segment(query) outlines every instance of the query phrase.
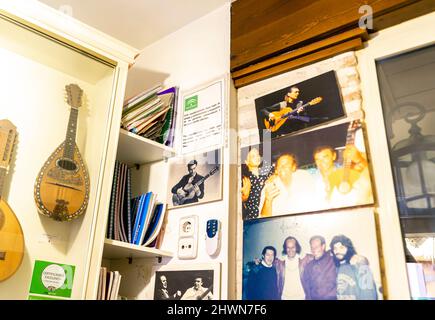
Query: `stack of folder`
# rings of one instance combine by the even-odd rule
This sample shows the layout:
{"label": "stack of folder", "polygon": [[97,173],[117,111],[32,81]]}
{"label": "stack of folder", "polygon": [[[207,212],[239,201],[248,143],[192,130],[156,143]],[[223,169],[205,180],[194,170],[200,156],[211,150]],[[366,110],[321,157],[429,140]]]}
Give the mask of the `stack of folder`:
{"label": "stack of folder", "polygon": [[132,199],[131,184],[131,170],[126,164],[116,161],[115,168],[110,205],[109,219],[106,234],[107,238],[128,243],[158,248],[161,241],[158,234],[164,235],[161,233],[166,213],[166,204],[157,202],[157,195],[151,191],[133,198]]}
{"label": "stack of folder", "polygon": [[159,84],[125,101],[122,114],[121,127],[129,131],[154,141],[173,147],[175,125],[176,121],[178,92],[178,87],[173,87],[161,92],[162,86]]}

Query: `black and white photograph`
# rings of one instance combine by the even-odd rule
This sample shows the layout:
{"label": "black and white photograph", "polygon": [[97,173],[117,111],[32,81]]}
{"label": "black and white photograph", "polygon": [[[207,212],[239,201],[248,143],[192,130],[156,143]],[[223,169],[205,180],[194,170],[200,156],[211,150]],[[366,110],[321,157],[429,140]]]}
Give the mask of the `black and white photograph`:
{"label": "black and white photograph", "polygon": [[241,173],[241,186],[242,212],[244,220],[291,214],[319,211],[372,204],[374,200],[370,175],[370,171],[364,139],[362,119],[357,119],[344,123],[317,130],[276,139],[270,144],[264,143],[242,148],[241,153],[242,164]]}
{"label": "black and white photograph", "polygon": [[277,217],[265,219],[255,219],[244,222],[243,241],[243,281],[242,300],[375,300],[382,299],[382,289],[373,208],[361,208],[352,211]]}
{"label": "black and white photograph", "polygon": [[310,128],[345,116],[345,113],[339,88],[336,76],[334,71],[330,71],[299,83],[292,84],[284,88],[255,99],[255,105],[260,142],[263,138],[264,131],[270,134],[272,139],[280,136]]}
{"label": "black and white photograph", "polygon": [[216,300],[220,298],[220,263],[214,264],[177,265],[157,266],[153,268],[153,277],[152,282],[154,286],[154,300]]}
{"label": "black and white photograph", "polygon": [[222,196],[222,172],[221,149],[218,149],[187,156],[173,158],[169,160],[168,190],[167,201],[169,209],[213,201],[220,200]]}

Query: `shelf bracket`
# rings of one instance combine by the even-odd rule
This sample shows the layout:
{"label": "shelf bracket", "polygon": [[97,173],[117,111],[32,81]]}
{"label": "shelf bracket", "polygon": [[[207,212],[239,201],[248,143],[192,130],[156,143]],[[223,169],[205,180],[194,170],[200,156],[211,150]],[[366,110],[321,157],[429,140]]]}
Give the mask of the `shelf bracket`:
{"label": "shelf bracket", "polygon": [[133,258],[132,257],[128,257],[128,264],[132,264],[132,260]]}

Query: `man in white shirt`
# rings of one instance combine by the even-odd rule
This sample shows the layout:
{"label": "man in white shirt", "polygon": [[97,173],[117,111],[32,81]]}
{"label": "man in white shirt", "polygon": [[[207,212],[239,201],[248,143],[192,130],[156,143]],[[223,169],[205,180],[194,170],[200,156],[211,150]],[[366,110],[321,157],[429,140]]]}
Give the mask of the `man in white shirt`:
{"label": "man in white shirt", "polygon": [[312,200],[312,193],[314,189],[314,181],[312,176],[305,170],[298,170],[295,156],[291,154],[284,154],[277,159],[275,174],[268,179],[262,191],[260,203],[260,217],[265,217],[318,210],[320,205]]}
{"label": "man in white shirt", "polygon": [[312,255],[308,254],[301,258],[301,247],[298,241],[295,237],[289,236],[284,240],[283,247],[283,253],[285,256],[281,259],[275,260],[275,266],[277,271],[278,289],[279,296],[283,300],[305,300],[305,293],[302,284],[302,277],[305,266],[313,259]]}
{"label": "man in white shirt", "polygon": [[195,278],[194,286],[190,288],[188,288],[180,300],[212,300],[213,298],[212,292],[206,288],[201,285],[203,285],[203,281],[201,277],[196,277],[198,278]]}
{"label": "man in white shirt", "polygon": [[[314,160],[319,172],[317,180],[317,193],[320,201],[323,201],[325,208],[333,208],[357,205],[361,205],[373,202],[373,197],[367,159],[364,150],[364,143],[361,129],[355,130],[355,140],[353,144],[346,145],[343,154],[344,162],[342,168],[337,168],[335,164],[337,157],[336,150],[329,146],[323,146],[316,148],[313,154]],[[341,183],[348,182],[349,186],[348,190],[341,190]],[[348,167],[344,168],[347,161]]]}

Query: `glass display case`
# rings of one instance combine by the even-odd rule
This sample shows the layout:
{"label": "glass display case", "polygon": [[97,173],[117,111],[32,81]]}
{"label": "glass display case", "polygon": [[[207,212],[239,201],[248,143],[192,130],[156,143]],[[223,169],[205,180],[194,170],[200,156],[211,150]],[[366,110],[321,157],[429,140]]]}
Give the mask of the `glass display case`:
{"label": "glass display case", "polygon": [[[24,257],[18,270],[10,277],[0,283],[0,299],[27,299],[35,261],[40,260],[75,266],[74,280],[70,284],[72,291],[71,298],[80,299],[93,294],[92,289],[97,285],[100,263],[96,257],[100,256],[104,245],[104,230],[113,169],[118,139],[120,119],[128,66],[133,63],[137,51],[86,26],[63,14],[36,2],[14,1],[14,6],[4,0],[0,6],[0,119],[8,119],[16,126],[18,137],[5,183],[2,199],[7,202],[20,222],[25,241]],[[76,143],[88,172],[89,178],[88,204],[84,213],[70,221],[57,221],[39,213],[34,199],[34,186],[40,170],[59,145],[65,141]],[[79,107],[72,105],[64,86],[76,83],[83,92]],[[73,138],[66,133],[75,125],[76,132]],[[74,108],[76,118],[71,123]]]}

